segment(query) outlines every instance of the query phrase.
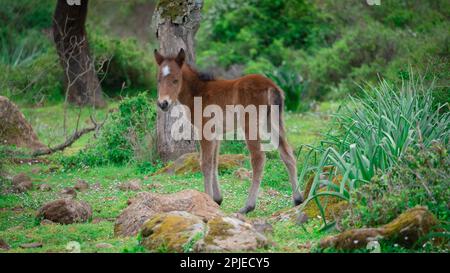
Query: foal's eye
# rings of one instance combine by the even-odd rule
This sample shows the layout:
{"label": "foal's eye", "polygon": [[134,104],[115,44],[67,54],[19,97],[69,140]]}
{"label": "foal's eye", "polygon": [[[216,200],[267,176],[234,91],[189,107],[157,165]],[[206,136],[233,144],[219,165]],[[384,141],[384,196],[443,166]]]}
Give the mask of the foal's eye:
{"label": "foal's eye", "polygon": [[173,80],[173,84],[178,84],[179,81],[177,80]]}

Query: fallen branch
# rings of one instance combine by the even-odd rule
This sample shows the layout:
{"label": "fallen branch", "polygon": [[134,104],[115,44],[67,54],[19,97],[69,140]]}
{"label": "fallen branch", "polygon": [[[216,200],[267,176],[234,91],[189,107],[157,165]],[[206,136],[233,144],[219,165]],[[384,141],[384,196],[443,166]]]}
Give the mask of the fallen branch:
{"label": "fallen branch", "polygon": [[101,128],[104,123],[99,124],[95,121],[93,117],[92,116],[90,117],[92,124],[93,122],[93,126],[84,128],[81,130],[76,130],[70,137],[66,139],[66,141],[60,144],[53,147],[51,147],[40,149],[35,150],[32,154],[33,158],[34,157],[45,155],[48,155],[58,151],[62,151],[66,148],[70,146],[80,138],[84,135],[88,133],[93,131],[97,132]]}

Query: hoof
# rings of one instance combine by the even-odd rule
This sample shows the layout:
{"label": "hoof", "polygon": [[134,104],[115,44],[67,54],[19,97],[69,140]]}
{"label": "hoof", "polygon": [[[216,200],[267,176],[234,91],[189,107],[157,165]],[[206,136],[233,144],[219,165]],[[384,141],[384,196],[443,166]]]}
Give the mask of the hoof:
{"label": "hoof", "polygon": [[253,206],[246,206],[241,209],[239,211],[240,214],[246,214],[254,210],[256,208]]}
{"label": "hoof", "polygon": [[297,206],[303,203],[304,201],[303,196],[301,195],[298,197],[294,198],[294,206]]}
{"label": "hoof", "polygon": [[220,206],[223,200],[221,196],[220,198],[213,198],[214,201]]}

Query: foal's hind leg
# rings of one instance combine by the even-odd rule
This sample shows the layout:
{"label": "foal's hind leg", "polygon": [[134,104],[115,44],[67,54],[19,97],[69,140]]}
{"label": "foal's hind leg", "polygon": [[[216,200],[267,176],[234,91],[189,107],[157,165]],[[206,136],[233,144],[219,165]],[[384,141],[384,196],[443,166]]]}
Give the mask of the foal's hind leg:
{"label": "foal's hind leg", "polygon": [[286,139],[284,134],[281,134],[280,137],[279,150],[281,158],[285,165],[287,169],[289,174],[289,178],[291,185],[293,193],[293,197],[294,205],[297,206],[303,202],[303,197],[298,188],[297,176],[297,172],[296,161],[293,152]]}
{"label": "foal's hind leg", "polygon": [[253,172],[252,183],[249,193],[249,195],[245,205],[239,212],[245,214],[253,210],[256,205],[256,201],[258,194],[264,168],[265,160],[265,153],[261,149],[261,145],[259,140],[247,140],[247,146],[249,150],[251,158],[251,163]]}
{"label": "foal's hind leg", "polygon": [[215,139],[214,143],[213,160],[213,165],[212,184],[213,198],[216,203],[220,205],[222,202],[222,197],[218,181],[218,175],[219,155],[220,141]]}

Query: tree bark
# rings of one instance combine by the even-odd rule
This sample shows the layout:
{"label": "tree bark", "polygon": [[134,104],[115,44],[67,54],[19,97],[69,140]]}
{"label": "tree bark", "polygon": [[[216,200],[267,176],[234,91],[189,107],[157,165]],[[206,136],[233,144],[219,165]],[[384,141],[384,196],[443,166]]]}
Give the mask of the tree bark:
{"label": "tree bark", "polygon": [[[187,63],[193,65],[195,64],[194,38],[200,24],[201,16],[201,11],[203,4],[203,0],[160,0],[156,8],[153,19],[157,39],[159,40],[159,52],[164,56],[176,56],[181,48],[185,49]],[[171,160],[175,159],[184,154],[195,151],[195,142],[193,138],[189,140],[175,141],[171,136],[171,130],[172,124],[178,119],[170,117],[170,112],[163,112],[158,107],[157,118],[157,142],[159,155],[163,161]],[[191,136],[193,136],[193,128],[191,128]]]}
{"label": "tree bark", "polygon": [[99,80],[96,74],[94,63],[90,55],[88,42],[85,28],[85,24],[88,8],[88,0],[73,1],[63,0],[57,0],[53,21],[53,35],[60,61],[64,71],[67,101],[70,103],[78,105],[91,105],[97,107],[102,107],[106,106],[103,96]]}

